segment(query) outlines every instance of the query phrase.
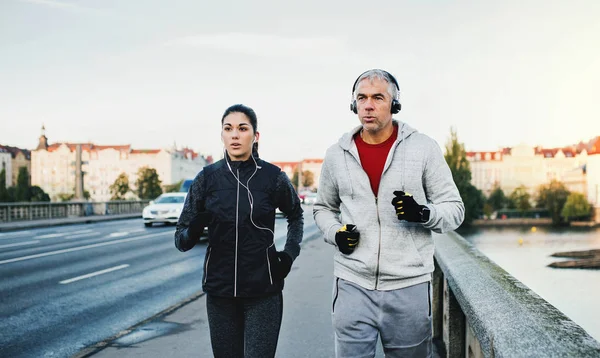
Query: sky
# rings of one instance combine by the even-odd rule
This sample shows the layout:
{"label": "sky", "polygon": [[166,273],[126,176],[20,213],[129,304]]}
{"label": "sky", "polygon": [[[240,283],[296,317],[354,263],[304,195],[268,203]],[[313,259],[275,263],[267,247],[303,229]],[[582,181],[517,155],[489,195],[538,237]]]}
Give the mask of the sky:
{"label": "sky", "polygon": [[600,0],[560,1],[549,0],[509,1],[313,1],[87,0],[0,0],[0,143],[34,150],[44,124],[49,142],[92,142],[99,145],[131,144],[134,149],[185,147],[219,158],[222,152],[220,119],[227,106],[242,102],[257,112],[261,157],[268,161],[298,161],[305,158],[322,158],[327,148],[360,122],[349,109],[352,85],[359,74],[374,67],[390,71],[400,83],[402,111],[394,116],[435,139],[443,148],[453,127],[468,151],[495,150],[522,144],[556,147],[587,141],[600,134]]}

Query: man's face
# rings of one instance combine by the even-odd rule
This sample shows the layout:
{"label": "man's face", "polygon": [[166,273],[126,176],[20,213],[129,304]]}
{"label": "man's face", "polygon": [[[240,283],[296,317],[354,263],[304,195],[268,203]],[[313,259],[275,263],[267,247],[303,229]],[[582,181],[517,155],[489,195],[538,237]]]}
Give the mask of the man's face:
{"label": "man's face", "polygon": [[391,111],[391,105],[392,99],[388,92],[388,82],[376,78],[371,81],[367,78],[360,81],[355,92],[356,96],[358,115],[364,130],[375,133],[391,125],[392,116]]}

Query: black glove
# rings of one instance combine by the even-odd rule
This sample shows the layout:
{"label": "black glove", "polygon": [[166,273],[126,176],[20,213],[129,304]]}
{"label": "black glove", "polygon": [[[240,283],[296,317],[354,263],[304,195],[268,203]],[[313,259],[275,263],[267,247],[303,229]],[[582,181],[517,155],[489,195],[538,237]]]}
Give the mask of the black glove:
{"label": "black glove", "polygon": [[283,251],[279,251],[278,253],[277,251],[277,267],[276,272],[277,278],[281,279],[282,280],[287,277],[291,269],[291,268],[293,261],[289,254]]}
{"label": "black glove", "polygon": [[188,228],[188,237],[194,240],[199,240],[199,239],[203,232],[205,227],[208,226],[209,222],[211,221],[212,215],[211,213],[205,211],[201,212],[190,221]]}
{"label": "black glove", "polygon": [[355,225],[350,224],[346,224],[336,232],[335,239],[337,245],[340,252],[347,255],[351,254],[355,249],[358,244],[360,234],[357,230]]}
{"label": "black glove", "polygon": [[396,210],[396,214],[399,220],[405,220],[411,222],[416,222],[421,223],[426,222],[425,218],[423,214],[424,209],[429,210],[426,206],[418,204],[414,199],[412,195],[401,191],[394,191],[395,196],[392,203]]}

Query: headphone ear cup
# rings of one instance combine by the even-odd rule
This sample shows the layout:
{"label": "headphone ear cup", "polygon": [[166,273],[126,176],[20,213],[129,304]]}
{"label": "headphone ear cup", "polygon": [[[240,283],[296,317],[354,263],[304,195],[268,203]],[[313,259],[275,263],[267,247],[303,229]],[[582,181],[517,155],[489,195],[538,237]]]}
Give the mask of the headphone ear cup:
{"label": "headphone ear cup", "polygon": [[391,113],[394,114],[398,113],[401,109],[401,105],[399,101],[395,99],[393,101],[392,99],[391,109]]}
{"label": "headphone ear cup", "polygon": [[353,100],[350,106],[351,111],[356,114],[357,114],[357,107],[356,100]]}

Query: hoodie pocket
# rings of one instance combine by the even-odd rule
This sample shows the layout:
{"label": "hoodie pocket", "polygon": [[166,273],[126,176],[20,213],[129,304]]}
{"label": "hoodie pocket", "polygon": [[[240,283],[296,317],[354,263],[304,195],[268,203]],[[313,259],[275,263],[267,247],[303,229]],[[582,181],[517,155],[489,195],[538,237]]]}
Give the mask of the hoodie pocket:
{"label": "hoodie pocket", "polygon": [[417,230],[417,226],[410,226],[407,228],[412,246],[415,258],[417,258],[419,263],[418,267],[419,266],[423,267],[424,265],[424,261],[419,250],[418,249],[416,243],[416,235],[415,231]]}
{"label": "hoodie pocket", "polygon": [[425,263],[416,243],[420,238],[415,232],[415,227],[405,224],[398,227],[395,236],[390,235],[385,241],[381,253],[380,277],[383,281],[390,280],[395,280],[399,278],[407,278],[419,276],[425,273]]}

